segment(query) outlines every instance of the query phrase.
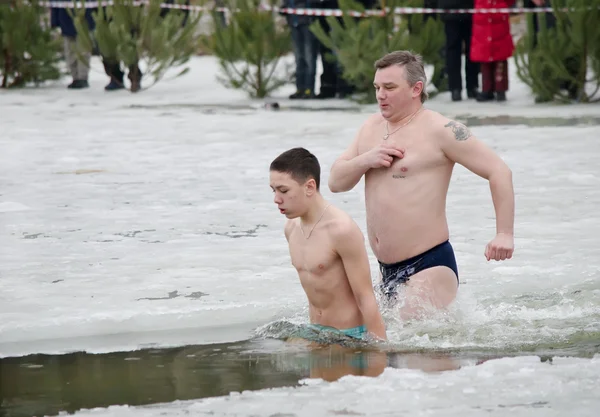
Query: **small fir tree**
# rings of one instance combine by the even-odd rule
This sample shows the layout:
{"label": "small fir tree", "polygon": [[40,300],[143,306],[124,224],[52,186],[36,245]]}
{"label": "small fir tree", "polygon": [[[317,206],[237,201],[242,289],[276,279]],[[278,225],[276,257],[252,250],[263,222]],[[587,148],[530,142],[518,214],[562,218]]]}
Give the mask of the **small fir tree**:
{"label": "small fir tree", "polygon": [[[515,62],[519,78],[529,86],[540,102],[554,100],[565,102],[575,100],[581,102],[595,102],[600,101],[596,96],[600,88],[600,29],[598,25],[600,21],[600,0],[552,0],[551,5],[555,10],[553,16],[539,15],[539,32],[535,34],[533,24],[534,15],[528,15],[528,31],[518,43],[515,52]],[[560,10],[564,8],[572,9],[568,11]]]}
{"label": "small fir tree", "polygon": [[24,86],[29,83],[38,84],[48,80],[57,80],[62,76],[59,68],[61,47],[60,38],[53,35],[50,25],[47,9],[39,4],[38,0],[12,0],[7,4],[0,4],[0,73],[2,77],[1,87],[6,88]]}
{"label": "small fir tree", "polygon": [[[116,62],[122,62],[126,68],[130,68],[131,92],[140,91],[142,74],[138,68],[144,68],[145,72],[144,76],[152,76],[152,86],[161,80],[170,68],[185,65],[196,51],[197,47],[196,29],[202,13],[190,20],[182,9],[171,9],[164,15],[160,6],[162,0],[149,0],[145,3],[136,4],[136,0],[114,0],[112,6],[101,8],[94,14],[95,30],[93,34],[89,31],[84,15],[84,8],[78,8],[74,20],[78,33],[78,41],[86,50],[91,51],[96,45],[103,58]],[[185,74],[190,68],[186,67],[175,76]]]}
{"label": "small fir tree", "polygon": [[[331,28],[331,32],[327,35],[317,21],[311,25],[311,30],[320,41],[334,51],[335,56],[342,68],[342,75],[356,90],[356,100],[365,103],[372,103],[376,102],[375,92],[372,85],[375,73],[374,62],[387,53],[397,50],[410,50],[423,56],[424,62],[439,67],[444,64],[440,51],[444,44],[445,38],[443,27],[439,21],[434,19],[424,19],[422,15],[405,15],[400,18],[391,12],[383,16],[370,16],[358,18],[350,16],[349,11],[365,12],[365,7],[353,0],[339,0],[339,5],[344,14],[341,18],[330,16],[326,18]],[[386,1],[386,6],[391,10],[407,3],[400,0]],[[414,0],[410,3],[415,4]]]}
{"label": "small fir tree", "polygon": [[[290,33],[286,25],[278,24],[277,14],[264,11],[260,9],[261,0],[225,0],[226,6],[235,11],[231,14],[229,23],[225,26],[215,25],[214,31],[211,36],[207,37],[205,47],[217,57],[221,71],[217,78],[220,83],[228,88],[244,90],[251,98],[263,98],[284,85],[290,82],[292,75],[290,66],[280,65],[283,58],[292,50]],[[213,10],[213,18],[216,23],[220,17]],[[271,6],[275,7],[275,0],[269,0]]]}

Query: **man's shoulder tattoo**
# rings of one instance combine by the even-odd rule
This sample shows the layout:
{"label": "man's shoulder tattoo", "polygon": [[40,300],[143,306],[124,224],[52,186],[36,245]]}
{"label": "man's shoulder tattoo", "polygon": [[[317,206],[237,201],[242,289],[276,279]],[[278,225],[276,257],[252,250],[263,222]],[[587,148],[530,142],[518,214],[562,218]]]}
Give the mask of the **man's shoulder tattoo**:
{"label": "man's shoulder tattoo", "polygon": [[464,141],[471,137],[471,133],[469,129],[463,124],[455,121],[450,121],[443,127],[450,127],[452,130],[457,141]]}

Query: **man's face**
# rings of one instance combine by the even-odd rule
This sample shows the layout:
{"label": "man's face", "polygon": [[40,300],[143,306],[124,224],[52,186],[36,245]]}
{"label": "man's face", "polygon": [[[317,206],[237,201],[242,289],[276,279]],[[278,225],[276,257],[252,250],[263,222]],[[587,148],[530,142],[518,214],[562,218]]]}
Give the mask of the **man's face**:
{"label": "man's face", "polygon": [[396,115],[400,112],[405,111],[415,97],[420,96],[420,88],[421,84],[419,81],[415,86],[411,87],[406,80],[404,66],[393,65],[389,67],[377,70],[374,79],[374,86],[376,90],[376,96],[382,116],[387,119]]}
{"label": "man's face", "polygon": [[283,214],[290,219],[301,216],[306,210],[307,203],[306,200],[307,196],[306,193],[307,189],[306,184],[300,184],[289,174],[276,171],[270,171],[270,186],[274,193],[274,202],[279,209],[281,214]]}

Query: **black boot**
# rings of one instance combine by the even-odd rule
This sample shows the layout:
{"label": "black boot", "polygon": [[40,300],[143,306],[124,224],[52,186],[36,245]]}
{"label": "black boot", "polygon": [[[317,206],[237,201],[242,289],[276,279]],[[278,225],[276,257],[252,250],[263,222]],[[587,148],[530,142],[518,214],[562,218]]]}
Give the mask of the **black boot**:
{"label": "black boot", "polygon": [[461,90],[452,90],[451,93],[451,97],[452,101],[461,101],[462,99]]}
{"label": "black boot", "polygon": [[477,89],[468,89],[467,91],[467,95],[468,99],[473,99],[477,97]]}
{"label": "black boot", "polygon": [[105,87],[105,91],[113,91],[120,90],[125,88],[122,81],[120,82],[119,82],[115,80],[111,80]]}
{"label": "black boot", "polygon": [[489,91],[491,92],[481,92],[477,94],[476,100],[479,102],[483,102],[490,101],[494,100],[495,97],[493,92]]}
{"label": "black boot", "polygon": [[306,89],[303,93],[301,98],[306,99],[312,99],[316,98],[315,94],[314,93],[311,89]]}
{"label": "black boot", "polygon": [[500,92],[496,92],[496,100],[500,102],[506,101],[506,92],[502,91]]}
{"label": "black boot", "polygon": [[89,86],[89,84],[87,80],[75,80],[70,84],[69,84],[67,88],[70,89],[81,89],[88,88]]}

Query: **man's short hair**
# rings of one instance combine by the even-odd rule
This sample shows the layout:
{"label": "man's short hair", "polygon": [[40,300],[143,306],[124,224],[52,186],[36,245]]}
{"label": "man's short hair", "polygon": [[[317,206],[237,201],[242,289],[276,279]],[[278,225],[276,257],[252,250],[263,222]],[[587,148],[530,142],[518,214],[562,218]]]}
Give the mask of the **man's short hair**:
{"label": "man's short hair", "polygon": [[418,81],[422,81],[423,87],[421,94],[421,102],[423,103],[427,100],[428,96],[426,89],[427,79],[424,68],[423,60],[421,55],[413,53],[409,51],[399,50],[387,54],[375,62],[374,66],[376,70],[386,68],[395,65],[400,66],[405,68],[405,76],[408,83],[412,88]]}
{"label": "man's short hair", "polygon": [[285,151],[272,161],[270,167],[270,171],[275,171],[289,174],[294,180],[301,184],[312,178],[315,180],[317,190],[319,190],[320,184],[320,172],[321,170],[319,162],[315,155],[314,155],[304,148],[299,147]]}

